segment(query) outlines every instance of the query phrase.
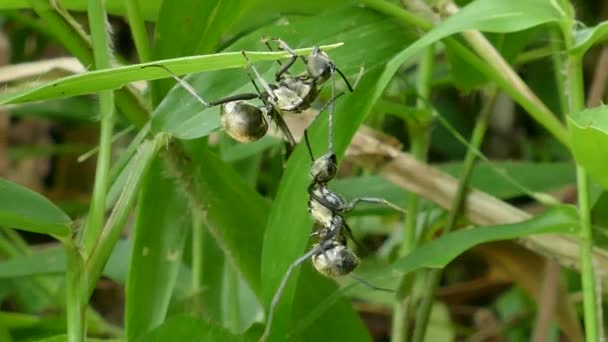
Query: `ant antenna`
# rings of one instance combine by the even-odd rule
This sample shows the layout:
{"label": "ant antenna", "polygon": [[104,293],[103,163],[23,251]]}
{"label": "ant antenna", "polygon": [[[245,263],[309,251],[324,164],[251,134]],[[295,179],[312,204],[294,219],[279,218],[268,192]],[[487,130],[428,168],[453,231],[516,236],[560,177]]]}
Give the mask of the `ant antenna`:
{"label": "ant antenna", "polygon": [[[332,97],[327,103],[325,103],[318,113],[309,124],[308,127],[313,123],[327,107],[332,106],[333,111],[333,106],[336,100],[346,93],[342,92]],[[312,151],[308,136],[308,128],[304,132],[304,136],[312,162],[315,160],[314,155]],[[329,128],[330,132],[330,146],[333,138],[332,129],[333,131],[333,116],[330,110]],[[333,152],[333,149],[330,148],[330,151]]]}
{"label": "ant antenna", "polygon": [[357,281],[362,284],[369,287],[370,288],[377,291],[380,291],[392,293],[396,293],[396,291],[392,289],[389,289],[376,286],[365,280],[351,273],[350,276]]}
{"label": "ant antenna", "polygon": [[156,67],[164,69],[167,73],[171,75],[180,85],[200,102],[206,107],[210,107],[209,103],[207,102],[199,96],[194,88],[188,83],[171,71],[170,69],[163,65],[159,64],[153,64],[149,65],[143,66],[140,68]]}
{"label": "ant antenna", "polygon": [[259,341],[266,341],[269,336],[276,307],[286,287],[288,281],[294,269],[317,253],[321,249],[319,244],[317,247],[313,248],[295,261],[291,264],[283,277],[279,286],[272,299],[269,311],[268,319],[265,327],[264,332]]}

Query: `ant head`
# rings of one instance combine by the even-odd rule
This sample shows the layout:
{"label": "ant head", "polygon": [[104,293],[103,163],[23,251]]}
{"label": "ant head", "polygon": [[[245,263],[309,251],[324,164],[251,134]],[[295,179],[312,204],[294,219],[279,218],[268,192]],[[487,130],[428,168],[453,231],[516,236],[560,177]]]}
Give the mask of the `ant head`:
{"label": "ant head", "polygon": [[307,63],[307,69],[309,76],[313,79],[319,84],[323,83],[328,80],[334,71],[335,67],[333,62],[326,53],[319,48],[314,46],[312,53],[308,56]]}
{"label": "ant head", "polygon": [[359,260],[357,256],[344,245],[336,241],[332,241],[330,245],[325,249],[314,254],[311,257],[313,265],[318,272],[328,277],[334,278],[346,275],[352,272],[359,264]]}
{"label": "ant head", "polygon": [[268,129],[268,125],[264,117],[265,114],[263,110],[245,101],[231,101],[220,106],[220,118],[222,126],[231,137],[240,142],[250,142],[258,140],[265,135]]}
{"label": "ant head", "polygon": [[314,181],[320,183],[324,183],[329,181],[334,178],[337,172],[337,159],[336,154],[332,152],[322,156],[314,161],[310,169],[310,173]]}

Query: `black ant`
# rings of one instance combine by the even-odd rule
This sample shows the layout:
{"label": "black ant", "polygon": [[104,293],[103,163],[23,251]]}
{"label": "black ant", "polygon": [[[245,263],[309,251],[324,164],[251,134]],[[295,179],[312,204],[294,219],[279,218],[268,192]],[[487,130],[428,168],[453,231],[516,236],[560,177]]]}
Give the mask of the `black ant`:
{"label": "black ant", "polygon": [[[278,99],[277,104],[282,111],[294,113],[298,113],[309,108],[319,95],[319,86],[326,82],[330,78],[332,78],[332,97],[334,96],[335,86],[333,78],[334,73],[337,72],[341,76],[350,92],[354,92],[354,88],[340,69],[335,64],[323,50],[315,46],[308,57],[303,56],[299,56],[306,66],[306,72],[298,76],[294,76],[289,73],[289,70],[298,58],[297,54],[287,43],[280,39],[276,38],[265,38],[263,41],[270,51],[274,51],[269,41],[278,42],[278,49],[289,52],[291,56],[288,61],[284,64],[277,60],[281,67],[275,72],[275,81],[278,85],[272,85],[273,91]],[[356,86],[362,74],[363,70],[362,68],[360,74],[355,83]]]}
{"label": "black ant", "polygon": [[333,148],[333,136],[332,129],[334,101],[345,93],[340,93],[332,98],[319,112],[319,114],[329,106],[329,152],[315,160],[308,138],[307,129],[303,132],[312,163],[310,170],[312,181],[308,189],[309,198],[308,203],[308,210],[317,228],[312,235],[318,240],[310,250],[291,264],[283,277],[279,286],[272,299],[266,326],[260,341],[265,341],[270,333],[274,312],[290,277],[292,272],[300,265],[310,258],[315,269],[323,275],[332,278],[350,275],[360,282],[377,290],[393,292],[387,289],[379,288],[352,274],[359,264],[359,258],[347,246],[347,237],[355,243],[352,233],[343,216],[351,211],[361,202],[384,204],[404,215],[405,211],[398,206],[384,199],[371,197],[360,197],[348,202],[339,194],[330,190],[327,183],[336,177],[337,169],[337,158]]}
{"label": "black ant", "polygon": [[[251,142],[256,141],[265,135],[268,130],[269,125],[274,121],[291,146],[295,146],[295,140],[288,127],[277,109],[276,98],[268,85],[261,77],[243,50],[242,55],[244,56],[260,81],[265,91],[261,92],[256,83],[249,73],[247,74],[257,93],[246,93],[233,95],[214,101],[208,102],[198,95],[195,89],[189,84],[170,70],[165,65],[156,64],[144,66],[141,68],[152,67],[158,67],[163,69],[173,77],[179,84],[202,104],[207,108],[220,105],[220,120],[223,128],[231,137],[240,142]],[[257,106],[247,101],[257,99],[262,100],[262,106]]]}

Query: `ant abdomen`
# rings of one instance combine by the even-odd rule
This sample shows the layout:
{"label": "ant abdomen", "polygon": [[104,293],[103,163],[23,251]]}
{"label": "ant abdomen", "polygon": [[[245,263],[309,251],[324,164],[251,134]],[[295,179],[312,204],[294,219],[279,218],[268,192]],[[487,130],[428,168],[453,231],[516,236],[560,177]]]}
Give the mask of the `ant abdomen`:
{"label": "ant abdomen", "polygon": [[336,241],[332,241],[330,246],[320,252],[313,254],[311,258],[313,265],[318,272],[325,276],[332,278],[343,276],[349,274],[354,271],[359,264],[359,258],[345,246]]}
{"label": "ant abdomen", "polygon": [[268,124],[264,118],[264,114],[260,108],[244,101],[233,101],[225,103],[220,106],[220,118],[222,126],[231,137],[240,142],[252,142],[258,140],[264,136],[268,129]]}

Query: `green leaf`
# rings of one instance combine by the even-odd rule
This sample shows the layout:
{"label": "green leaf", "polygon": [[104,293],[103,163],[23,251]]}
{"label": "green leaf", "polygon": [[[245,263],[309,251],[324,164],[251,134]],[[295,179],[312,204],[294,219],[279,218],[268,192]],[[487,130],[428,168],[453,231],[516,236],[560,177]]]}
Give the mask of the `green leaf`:
{"label": "green leaf", "polygon": [[39,275],[56,274],[64,272],[66,268],[66,255],[65,250],[61,247],[52,247],[42,251],[30,254],[17,256],[0,262],[0,279],[5,278],[25,277],[26,276]]}
{"label": "green leaf", "polygon": [[522,222],[482,227],[454,232],[427,243],[421,246],[408,255],[398,260],[392,265],[391,269],[397,270],[405,274],[421,268],[442,268],[463,252],[479,244],[488,242],[512,239],[529,235],[550,233],[561,234],[575,234],[578,230],[578,215],[576,209],[571,206],[561,206],[549,210],[543,214]]}
{"label": "green leaf", "polygon": [[175,284],[178,270],[181,264],[184,241],[189,229],[191,221],[189,215],[184,215],[189,209],[186,199],[173,180],[167,178],[164,174],[161,162],[157,159],[152,165],[142,185],[133,240],[133,246],[126,288],[125,319],[125,334],[128,341],[134,341],[164,321]]}
{"label": "green leaf", "polygon": [[[247,65],[240,52],[230,52],[210,55],[194,56],[177,58],[119,67],[108,69],[92,71],[55,80],[34,88],[19,92],[0,96],[0,104],[20,103],[81,95],[93,93],[103,90],[111,90],[121,88],[129,83],[141,80],[150,80],[170,77],[164,69],[154,67],[143,68],[147,65],[162,64],[178,75],[189,73],[242,67]],[[264,61],[275,60],[289,57],[287,52],[257,52],[253,51],[247,53],[253,61]],[[301,54],[309,54],[312,48],[296,50]],[[340,45],[335,44],[330,46],[324,46],[323,49],[331,49]]]}
{"label": "green leaf", "polygon": [[588,49],[594,45],[599,43],[607,39],[608,31],[608,21],[604,21],[593,27],[587,27],[575,30],[574,35],[575,43],[570,52],[576,54],[582,55],[587,52]]}
{"label": "green leaf", "polygon": [[70,236],[71,232],[71,220],[67,215],[51,202],[41,195],[29,189],[5,179],[0,178],[0,226],[7,226],[32,232],[53,235],[64,237]]}
{"label": "green leaf", "polygon": [[242,336],[237,336],[232,334],[225,329],[203,320],[187,316],[176,316],[169,319],[161,325],[147,334],[138,339],[138,341],[145,342],[185,341],[248,341]]}
{"label": "green leaf", "polygon": [[608,106],[604,105],[586,110],[568,116],[572,148],[573,153],[578,164],[584,167],[594,180],[600,184],[604,189],[608,189],[608,174],[606,171],[606,165],[608,165]]}
{"label": "green leaf", "polygon": [[197,165],[193,173],[198,197],[205,201],[208,229],[231,263],[246,280],[258,298],[261,298],[260,269],[259,259],[264,228],[268,217],[269,204],[260,194],[255,191],[230,167],[213,154],[204,146],[198,143],[192,144],[190,154]]}

